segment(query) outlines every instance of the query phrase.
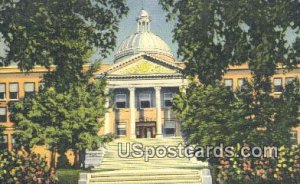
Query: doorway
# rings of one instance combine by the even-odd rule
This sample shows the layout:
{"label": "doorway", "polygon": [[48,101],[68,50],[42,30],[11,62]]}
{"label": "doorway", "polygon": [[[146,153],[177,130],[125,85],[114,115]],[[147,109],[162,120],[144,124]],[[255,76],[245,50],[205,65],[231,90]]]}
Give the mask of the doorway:
{"label": "doorway", "polygon": [[136,125],[136,137],[139,138],[155,138],[156,131],[155,133],[156,127],[156,122],[150,121],[152,122],[137,122]]}

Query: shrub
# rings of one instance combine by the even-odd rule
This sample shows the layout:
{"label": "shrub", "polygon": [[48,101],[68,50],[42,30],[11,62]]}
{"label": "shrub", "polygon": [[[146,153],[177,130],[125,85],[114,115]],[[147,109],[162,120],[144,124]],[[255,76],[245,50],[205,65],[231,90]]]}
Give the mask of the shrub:
{"label": "shrub", "polygon": [[72,166],[69,161],[69,160],[65,154],[61,154],[63,155],[59,156],[57,164],[57,168],[62,169],[68,169],[72,168]]}
{"label": "shrub", "polygon": [[257,184],[300,184],[300,152],[299,148],[289,148],[281,147],[279,150],[279,154],[277,158],[240,158],[236,157],[232,158],[220,159],[219,165],[217,168],[217,181],[222,184],[234,184],[238,183]]}
{"label": "shrub", "polygon": [[48,168],[47,163],[43,157],[42,159],[39,155],[33,154],[25,155],[27,156],[17,154],[13,152],[4,152],[0,154],[0,183],[13,184],[57,184],[58,180],[55,175],[55,171]]}

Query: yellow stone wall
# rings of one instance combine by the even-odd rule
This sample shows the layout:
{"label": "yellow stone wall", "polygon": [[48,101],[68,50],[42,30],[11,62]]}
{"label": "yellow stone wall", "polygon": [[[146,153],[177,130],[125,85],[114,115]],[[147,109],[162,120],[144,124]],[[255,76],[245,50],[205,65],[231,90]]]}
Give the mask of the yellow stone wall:
{"label": "yellow stone wall", "polygon": [[[33,71],[28,73],[24,73],[19,70],[15,67],[2,67],[0,70],[0,83],[6,83],[6,100],[0,101],[0,107],[5,107],[9,101],[9,83],[19,82],[19,96],[21,99],[24,95],[24,83],[29,82],[34,82],[35,86],[35,90],[38,91],[39,83],[41,82],[43,74],[46,70],[45,68],[41,67],[36,67]],[[232,66],[230,71],[224,76],[224,79],[233,79],[233,88],[238,88],[238,78],[251,78],[251,74],[246,65],[242,65],[240,66]],[[281,78],[284,85],[287,77],[296,77],[300,78],[300,68],[292,71],[286,72],[281,71],[283,70],[278,70],[277,74],[272,78]],[[10,151],[12,148],[12,138],[14,125],[7,117],[8,121],[6,122],[0,122],[0,124],[6,127],[4,134],[8,135],[8,147]],[[130,111],[129,107],[124,109],[118,109],[119,115],[121,117],[123,122],[125,120],[127,127],[127,138],[130,134]],[[145,119],[151,119],[156,120],[156,108],[150,108],[145,110],[144,115]],[[48,159],[50,158],[50,152],[45,149],[45,147],[38,146],[33,149],[36,152],[44,156]],[[115,113],[111,108],[109,117],[110,121],[110,130],[115,132],[115,124],[116,120]],[[298,135],[298,143],[300,143],[300,126],[294,129]],[[73,160],[73,153],[68,151],[67,155],[71,163]],[[102,134],[105,132],[102,127],[98,134]],[[105,69],[109,68],[109,65],[102,65]],[[139,117],[139,112],[137,109],[136,117]],[[164,119],[164,113],[162,113],[162,119]]]}
{"label": "yellow stone wall", "polygon": [[[40,81],[42,80],[43,74],[41,73],[42,69],[37,67],[36,71],[38,72],[24,73],[20,73],[20,71],[14,68],[0,68],[0,83],[2,84],[6,84],[6,99],[4,100],[0,100],[0,107],[7,107],[7,105],[9,101],[9,84],[12,83],[18,83],[19,85],[19,98],[25,97],[24,96],[24,83],[29,82],[34,82],[35,90],[38,91]],[[1,125],[6,127],[6,130],[4,132],[8,137],[8,147],[10,151],[12,148],[12,137],[14,124],[10,121],[8,107],[7,109],[7,122],[0,122],[0,126]]]}

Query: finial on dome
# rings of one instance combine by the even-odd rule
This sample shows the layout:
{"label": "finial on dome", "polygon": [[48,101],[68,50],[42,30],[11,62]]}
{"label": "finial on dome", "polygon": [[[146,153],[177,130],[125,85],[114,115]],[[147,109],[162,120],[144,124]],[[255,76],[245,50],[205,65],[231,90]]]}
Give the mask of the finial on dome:
{"label": "finial on dome", "polygon": [[137,32],[150,32],[150,21],[151,23],[150,17],[147,11],[143,9],[140,12],[140,13],[137,19]]}

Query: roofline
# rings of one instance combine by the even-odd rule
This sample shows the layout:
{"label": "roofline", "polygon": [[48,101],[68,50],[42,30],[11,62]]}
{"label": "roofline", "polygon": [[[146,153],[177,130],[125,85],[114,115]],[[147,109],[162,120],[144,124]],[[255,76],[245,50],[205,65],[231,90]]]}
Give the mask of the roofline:
{"label": "roofline", "polygon": [[161,59],[151,55],[143,53],[141,53],[136,55],[135,55],[130,58],[128,58],[123,61],[113,64],[112,67],[107,70],[101,72],[100,75],[103,74],[107,74],[105,73],[110,72],[116,69],[121,66],[133,61],[139,58],[140,57],[149,57],[153,59],[157,60],[165,64],[173,67],[179,70],[183,70],[183,68],[179,66],[175,63],[174,64],[169,62],[164,61]]}

